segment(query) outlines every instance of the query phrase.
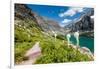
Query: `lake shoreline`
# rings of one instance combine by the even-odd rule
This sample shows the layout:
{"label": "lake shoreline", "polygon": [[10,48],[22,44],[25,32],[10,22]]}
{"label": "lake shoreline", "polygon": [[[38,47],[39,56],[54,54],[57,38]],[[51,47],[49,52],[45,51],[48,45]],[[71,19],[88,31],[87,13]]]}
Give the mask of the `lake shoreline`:
{"label": "lake shoreline", "polygon": [[[94,52],[94,38],[93,38],[86,36],[80,35],[79,38],[79,46],[84,47],[86,47],[90,49],[93,54]],[[73,34],[71,34],[71,38],[70,39],[72,44],[75,45],[76,45],[76,40]]]}
{"label": "lake shoreline", "polygon": [[85,47],[75,46],[77,45],[71,44],[70,43],[70,47],[72,47],[72,48],[77,50],[81,53],[86,55],[91,58],[94,59],[94,53],[91,52],[89,48]]}

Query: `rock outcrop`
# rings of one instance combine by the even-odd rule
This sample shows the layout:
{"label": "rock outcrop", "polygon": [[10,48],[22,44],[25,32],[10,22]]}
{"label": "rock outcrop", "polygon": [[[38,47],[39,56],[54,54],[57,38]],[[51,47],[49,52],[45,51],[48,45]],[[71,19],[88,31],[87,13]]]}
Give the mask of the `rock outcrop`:
{"label": "rock outcrop", "polygon": [[68,25],[64,27],[67,28],[71,29],[71,32],[80,31],[82,32],[87,31],[93,31],[94,27],[94,18],[92,18],[90,17],[94,15],[94,10],[92,9],[87,12],[81,15],[81,17],[79,19],[75,20],[71,23]]}

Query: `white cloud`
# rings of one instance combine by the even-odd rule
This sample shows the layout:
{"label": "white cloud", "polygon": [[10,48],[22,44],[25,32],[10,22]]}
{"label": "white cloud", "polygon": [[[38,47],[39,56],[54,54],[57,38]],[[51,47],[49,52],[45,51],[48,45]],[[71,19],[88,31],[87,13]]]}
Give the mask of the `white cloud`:
{"label": "white cloud", "polygon": [[83,12],[84,8],[80,8],[70,7],[72,8],[68,8],[70,9],[64,12],[65,13],[60,13],[59,15],[60,17],[69,16],[73,16],[78,12]]}
{"label": "white cloud", "polygon": [[61,23],[65,24],[70,22],[72,20],[66,19],[64,19]]}
{"label": "white cloud", "polygon": [[94,18],[94,16],[91,16],[91,18]]}
{"label": "white cloud", "polygon": [[65,20],[61,21],[61,23],[59,23],[61,27],[63,27],[71,22],[73,20],[67,19],[63,19]]}
{"label": "white cloud", "polygon": [[66,26],[66,24],[60,24],[61,28],[62,27]]}

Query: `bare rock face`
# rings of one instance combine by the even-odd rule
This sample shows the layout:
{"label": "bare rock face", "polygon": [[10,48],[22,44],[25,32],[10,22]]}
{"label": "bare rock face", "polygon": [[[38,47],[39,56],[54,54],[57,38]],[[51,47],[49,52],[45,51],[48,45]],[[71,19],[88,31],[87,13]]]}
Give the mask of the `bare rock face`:
{"label": "bare rock face", "polygon": [[36,20],[34,16],[34,14],[31,9],[26,6],[27,5],[21,4],[15,4],[15,20],[16,18],[21,19],[27,19],[25,18],[33,19],[35,22]]}
{"label": "bare rock face", "polygon": [[72,32],[74,32],[78,30],[79,31],[83,31],[81,32],[88,31],[93,31],[94,27],[94,18],[91,18],[91,16],[94,16],[94,10],[92,8],[91,10],[81,16],[78,20],[74,21],[72,21],[74,22],[64,27],[67,28],[71,29]]}

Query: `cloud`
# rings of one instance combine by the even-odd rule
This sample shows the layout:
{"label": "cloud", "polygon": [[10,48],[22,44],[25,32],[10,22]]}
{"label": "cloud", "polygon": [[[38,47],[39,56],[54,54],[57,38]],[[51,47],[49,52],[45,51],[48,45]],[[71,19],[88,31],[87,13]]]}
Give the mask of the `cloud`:
{"label": "cloud", "polygon": [[59,23],[61,27],[63,27],[69,24],[72,20],[70,19],[63,19],[65,20],[61,21],[61,23]]}
{"label": "cloud", "polygon": [[83,12],[84,10],[84,8],[78,8],[72,7],[70,8],[66,11],[64,13],[60,13],[59,15],[60,17],[69,16],[73,16],[77,13],[79,12]]}
{"label": "cloud", "polygon": [[91,18],[94,18],[94,16],[91,16]]}
{"label": "cloud", "polygon": [[61,23],[65,24],[71,22],[71,20],[69,19],[64,19]]}
{"label": "cloud", "polygon": [[62,27],[66,26],[66,24],[60,24],[61,28]]}
{"label": "cloud", "polygon": [[72,20],[70,19],[63,19],[65,20],[61,21],[60,26],[63,27],[69,24]]}

